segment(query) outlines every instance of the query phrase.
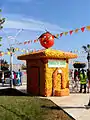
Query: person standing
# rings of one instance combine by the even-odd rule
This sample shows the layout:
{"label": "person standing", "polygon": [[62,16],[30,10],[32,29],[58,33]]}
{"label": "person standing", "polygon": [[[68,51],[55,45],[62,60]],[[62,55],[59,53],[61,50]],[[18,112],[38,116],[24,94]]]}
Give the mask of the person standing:
{"label": "person standing", "polygon": [[21,73],[17,72],[17,85],[21,86],[20,85],[20,74]]}
{"label": "person standing", "polygon": [[90,84],[90,70],[88,69],[87,68],[87,73],[88,85],[88,92],[89,94]]}
{"label": "person standing", "polygon": [[[74,84],[73,91],[74,89],[77,93],[78,91],[79,80],[78,77],[78,70],[75,69],[74,74]],[[76,88],[76,89],[75,90],[75,88]]]}
{"label": "person standing", "polygon": [[84,69],[82,69],[80,73],[80,93],[82,93],[82,87],[84,86],[84,92],[83,93],[86,93],[86,87],[87,79],[87,75]]}
{"label": "person standing", "polygon": [[20,85],[22,85],[22,81],[21,76],[22,78],[22,73],[19,68],[18,73],[20,77]]}
{"label": "person standing", "polygon": [[4,78],[4,72],[2,72],[2,79],[1,77],[2,81],[2,86],[4,86],[4,81],[5,83]]}
{"label": "person standing", "polygon": [[14,70],[13,75],[14,79],[13,80],[13,85],[16,86],[16,72]]}

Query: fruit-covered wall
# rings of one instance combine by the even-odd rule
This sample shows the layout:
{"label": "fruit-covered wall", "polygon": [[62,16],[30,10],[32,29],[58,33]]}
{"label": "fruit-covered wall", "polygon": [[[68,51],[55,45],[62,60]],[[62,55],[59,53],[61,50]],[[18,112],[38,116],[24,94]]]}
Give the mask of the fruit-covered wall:
{"label": "fruit-covered wall", "polygon": [[[53,95],[60,96],[64,95],[69,95],[69,83],[68,68],[68,59],[66,62],[66,67],[64,68],[65,67],[59,68],[50,68],[48,67],[48,63],[45,63],[45,96],[49,96]],[[59,69],[63,71],[61,72],[63,73],[59,74],[57,72]],[[63,93],[62,91],[63,89]],[[64,93],[65,91],[65,94]]]}

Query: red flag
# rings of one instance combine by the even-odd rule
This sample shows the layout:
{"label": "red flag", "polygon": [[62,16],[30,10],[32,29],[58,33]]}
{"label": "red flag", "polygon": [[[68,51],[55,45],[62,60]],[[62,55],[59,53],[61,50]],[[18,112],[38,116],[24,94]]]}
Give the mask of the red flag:
{"label": "red flag", "polygon": [[63,33],[60,33],[60,37],[62,37]]}
{"label": "red flag", "polygon": [[38,41],[36,40],[34,40],[34,43]]}
{"label": "red flag", "polygon": [[73,32],[73,31],[72,29],[70,32],[69,30],[70,36]]}
{"label": "red flag", "polygon": [[83,33],[85,29],[85,27],[82,27],[81,30]]}
{"label": "red flag", "polygon": [[24,45],[27,44],[27,40],[25,43],[24,41]]}

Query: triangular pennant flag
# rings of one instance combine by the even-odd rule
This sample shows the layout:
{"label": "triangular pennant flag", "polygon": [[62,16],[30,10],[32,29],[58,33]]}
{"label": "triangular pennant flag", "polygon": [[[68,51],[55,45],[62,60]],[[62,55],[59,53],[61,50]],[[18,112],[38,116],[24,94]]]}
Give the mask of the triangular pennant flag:
{"label": "triangular pennant flag", "polygon": [[34,40],[34,43],[38,41],[36,40]]}
{"label": "triangular pennant flag", "polygon": [[70,32],[69,30],[70,36],[73,32],[73,31],[72,29]]}
{"label": "triangular pennant flag", "polygon": [[64,32],[64,35],[67,35],[68,33],[69,32]]}
{"label": "triangular pennant flag", "polygon": [[62,37],[63,33],[60,33],[60,37]]}
{"label": "triangular pennant flag", "polygon": [[27,44],[27,40],[26,42],[25,40],[24,45]]}
{"label": "triangular pennant flag", "polygon": [[82,27],[81,30],[83,33],[85,29],[85,27]]}
{"label": "triangular pennant flag", "polygon": [[56,34],[55,37],[58,38],[59,36],[59,34]]}
{"label": "triangular pennant flag", "polygon": [[90,30],[90,26],[86,26],[86,29],[89,30]]}
{"label": "triangular pennant flag", "polygon": [[10,55],[10,52],[6,53],[9,55]]}
{"label": "triangular pennant flag", "polygon": [[80,30],[78,29],[76,29],[75,32],[76,33]]}
{"label": "triangular pennant flag", "polygon": [[30,41],[30,39],[28,42],[29,45]]}
{"label": "triangular pennant flag", "polygon": [[39,40],[40,39],[35,40],[38,42]]}

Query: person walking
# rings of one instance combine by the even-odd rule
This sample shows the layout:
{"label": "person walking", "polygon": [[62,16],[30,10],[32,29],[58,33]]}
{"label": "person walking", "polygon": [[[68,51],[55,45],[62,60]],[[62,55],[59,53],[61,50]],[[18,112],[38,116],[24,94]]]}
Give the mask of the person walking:
{"label": "person walking", "polygon": [[84,92],[83,93],[86,93],[86,87],[87,79],[87,75],[84,69],[82,69],[80,73],[80,93],[82,93],[82,87],[84,86]]}

